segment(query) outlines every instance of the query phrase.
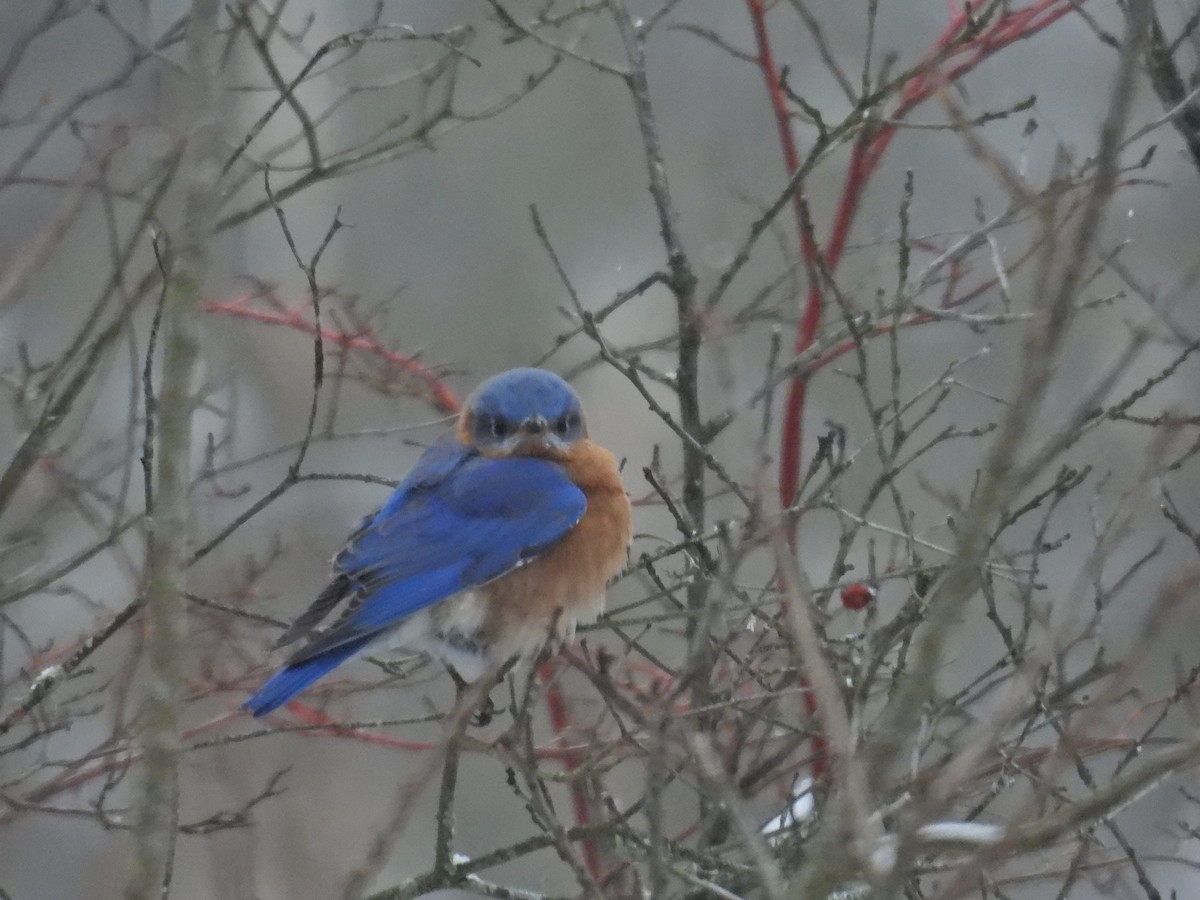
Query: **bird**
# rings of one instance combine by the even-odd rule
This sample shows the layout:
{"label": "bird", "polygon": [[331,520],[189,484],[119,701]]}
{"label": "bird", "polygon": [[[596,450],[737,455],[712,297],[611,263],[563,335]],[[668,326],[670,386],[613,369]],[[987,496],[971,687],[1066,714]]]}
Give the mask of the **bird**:
{"label": "bird", "polygon": [[[363,519],[334,558],[330,582],[275,643],[274,649],[299,644],[278,670],[242,706],[256,718],[268,714],[365,649],[385,642],[440,657],[460,690],[488,674],[495,679],[514,664],[572,639],[576,625],[593,621],[603,610],[607,585],[623,569],[632,535],[631,507],[614,454],[591,440],[579,396],[565,380],[542,368],[514,368],[484,381],[467,399],[452,430],[430,446],[382,506]],[[327,628],[317,627],[340,605],[342,611]]]}

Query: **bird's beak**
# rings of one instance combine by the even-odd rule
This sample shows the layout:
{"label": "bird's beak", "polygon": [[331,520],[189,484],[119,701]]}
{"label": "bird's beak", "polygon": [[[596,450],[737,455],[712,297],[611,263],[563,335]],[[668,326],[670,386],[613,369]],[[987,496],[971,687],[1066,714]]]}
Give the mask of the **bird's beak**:
{"label": "bird's beak", "polygon": [[527,419],[521,424],[518,436],[517,447],[519,451],[526,452],[550,451],[554,452],[562,450],[561,442],[552,431],[549,422],[543,417],[538,416]]}
{"label": "bird's beak", "polygon": [[539,416],[535,416],[524,421],[521,426],[521,433],[529,437],[543,437],[549,433],[549,422],[543,417]]}

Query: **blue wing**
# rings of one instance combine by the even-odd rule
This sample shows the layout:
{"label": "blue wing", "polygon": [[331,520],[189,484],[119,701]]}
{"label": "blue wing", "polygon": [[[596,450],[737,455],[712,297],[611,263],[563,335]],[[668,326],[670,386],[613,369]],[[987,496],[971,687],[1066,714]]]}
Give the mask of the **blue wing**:
{"label": "blue wing", "polygon": [[291,698],[411,614],[467,588],[485,583],[532,559],[563,537],[582,518],[587,500],[558,463],[536,458],[486,458],[451,437],[430,448],[383,506],[361,523],[335,561],[333,581],[278,642],[283,646],[305,635],[339,603],[348,599],[348,607],[334,625],[301,648],[243,706],[257,716],[264,715]]}

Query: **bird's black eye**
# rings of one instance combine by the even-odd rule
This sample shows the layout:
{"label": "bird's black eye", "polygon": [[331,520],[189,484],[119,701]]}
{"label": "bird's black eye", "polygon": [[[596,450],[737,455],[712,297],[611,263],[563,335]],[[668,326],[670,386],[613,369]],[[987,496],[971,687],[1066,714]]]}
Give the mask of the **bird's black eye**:
{"label": "bird's black eye", "polygon": [[578,413],[566,413],[558,418],[554,424],[554,428],[557,434],[561,437],[565,437],[579,432],[581,424],[581,419]]}
{"label": "bird's black eye", "polygon": [[497,438],[504,438],[508,436],[510,430],[507,422],[499,417],[491,419],[491,435]]}

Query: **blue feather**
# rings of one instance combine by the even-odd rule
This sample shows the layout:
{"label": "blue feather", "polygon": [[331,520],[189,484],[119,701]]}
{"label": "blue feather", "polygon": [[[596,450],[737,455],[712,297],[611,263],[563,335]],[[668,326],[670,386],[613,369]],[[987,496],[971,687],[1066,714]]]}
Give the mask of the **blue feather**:
{"label": "blue feather", "polygon": [[275,673],[257,692],[242,704],[243,708],[252,713],[255,718],[266,715],[285,703],[363,648],[371,639],[367,638],[349,643],[296,665],[289,665]]}
{"label": "blue feather", "polygon": [[474,416],[484,415],[501,418],[513,424],[533,416],[539,416],[551,420],[566,413],[582,411],[579,397],[567,382],[546,370],[531,368],[515,368],[495,376],[481,384],[468,400],[467,408]]}
{"label": "blue feather", "polygon": [[[532,457],[489,458],[450,437],[429,448],[407,478],[375,514],[364,519],[334,562],[334,583],[298,621],[306,632],[340,600],[358,601],[336,624],[296,652],[244,707],[259,717],[285,702],[414,613],[462,591],[498,578],[551,547],[575,525],[586,511],[586,498],[559,463]],[[286,641],[300,636],[289,630]]]}

